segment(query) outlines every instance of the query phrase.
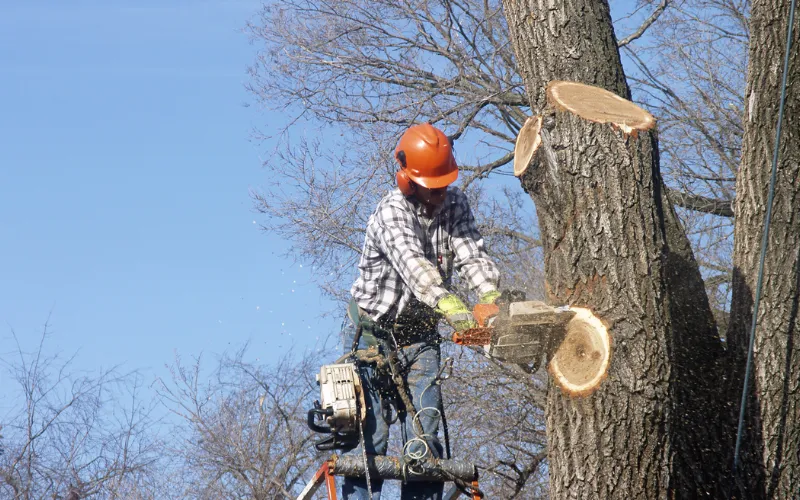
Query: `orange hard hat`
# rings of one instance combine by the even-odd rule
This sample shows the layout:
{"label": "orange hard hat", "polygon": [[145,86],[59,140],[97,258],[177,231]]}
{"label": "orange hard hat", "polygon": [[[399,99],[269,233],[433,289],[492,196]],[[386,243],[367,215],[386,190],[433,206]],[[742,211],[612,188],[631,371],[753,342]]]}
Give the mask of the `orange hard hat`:
{"label": "orange hard hat", "polygon": [[404,173],[415,183],[427,188],[434,189],[446,187],[458,178],[458,168],[452,151],[452,147],[449,139],[443,132],[428,123],[411,126],[402,136],[395,150],[395,157],[400,164]]}

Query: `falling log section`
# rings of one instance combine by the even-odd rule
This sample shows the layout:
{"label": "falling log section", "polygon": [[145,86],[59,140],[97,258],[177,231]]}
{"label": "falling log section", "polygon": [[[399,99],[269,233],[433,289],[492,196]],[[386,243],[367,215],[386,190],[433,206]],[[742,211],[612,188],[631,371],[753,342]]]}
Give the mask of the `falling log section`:
{"label": "falling log section", "polygon": [[564,81],[552,81],[547,87],[546,92],[548,107],[541,116],[530,116],[518,134],[515,147],[514,174],[517,178],[525,172],[541,145],[544,152],[543,161],[551,171],[557,169],[555,157],[549,146],[548,122],[553,123],[544,117],[555,112],[567,112],[572,113],[586,120],[598,123],[606,123],[619,130],[625,135],[636,136],[638,132],[652,129],[656,124],[655,117],[635,104],[604,89],[576,82]]}

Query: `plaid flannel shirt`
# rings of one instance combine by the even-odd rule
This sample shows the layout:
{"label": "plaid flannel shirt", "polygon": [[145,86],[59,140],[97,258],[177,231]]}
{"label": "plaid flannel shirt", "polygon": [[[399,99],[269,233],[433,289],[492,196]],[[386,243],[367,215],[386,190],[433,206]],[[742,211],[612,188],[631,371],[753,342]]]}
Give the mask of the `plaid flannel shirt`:
{"label": "plaid flannel shirt", "polygon": [[360,308],[375,321],[392,319],[402,312],[413,296],[433,309],[441,298],[451,293],[448,289],[454,268],[468,282],[471,288],[481,294],[496,290],[499,279],[499,272],[486,253],[466,196],[455,187],[448,187],[446,201],[437,207],[430,218],[424,216],[424,207],[414,199],[406,197],[396,188],[382,199],[368,221],[365,241],[359,264],[359,275],[350,292]]}

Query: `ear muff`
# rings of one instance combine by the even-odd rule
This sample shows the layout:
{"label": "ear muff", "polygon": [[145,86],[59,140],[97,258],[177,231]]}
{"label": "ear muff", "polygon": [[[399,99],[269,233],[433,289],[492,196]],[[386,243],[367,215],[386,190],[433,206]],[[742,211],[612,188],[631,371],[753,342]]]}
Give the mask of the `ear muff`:
{"label": "ear muff", "polygon": [[398,187],[403,195],[408,196],[412,196],[415,192],[415,185],[408,176],[404,170],[399,170],[396,174],[396,178]]}
{"label": "ear muff", "polygon": [[398,187],[403,195],[408,196],[412,196],[415,192],[415,184],[409,177],[405,170],[406,166],[406,160],[404,151],[397,151],[396,158],[400,166],[400,170],[396,174],[396,179]]}

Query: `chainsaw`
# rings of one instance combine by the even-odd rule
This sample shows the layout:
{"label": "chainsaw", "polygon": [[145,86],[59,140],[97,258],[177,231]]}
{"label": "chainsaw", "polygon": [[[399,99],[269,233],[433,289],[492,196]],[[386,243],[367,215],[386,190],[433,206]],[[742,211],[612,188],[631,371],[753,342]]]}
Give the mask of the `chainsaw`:
{"label": "chainsaw", "polygon": [[[588,309],[576,307],[553,307],[539,301],[526,301],[523,292],[504,292],[494,304],[477,304],[472,312],[478,327],[453,333],[453,341],[458,345],[482,347],[485,355],[499,361],[519,364],[532,373],[544,362],[548,362],[548,371],[558,387],[566,394],[575,397],[586,396],[597,390],[607,373],[611,354],[610,336],[604,323]],[[318,441],[314,446],[321,451],[354,447],[358,442],[357,432],[365,420],[365,406],[362,382],[354,363],[342,363],[346,356],[335,363],[322,366],[316,379],[320,387],[320,398],[308,412],[307,423],[310,429],[328,436]]]}
{"label": "chainsaw", "polygon": [[606,325],[588,309],[575,307],[553,307],[539,301],[527,301],[521,292],[504,293],[494,304],[477,304],[472,312],[478,326],[453,333],[453,341],[460,345],[482,347],[486,356],[501,361],[522,365],[533,372],[544,362],[548,363],[548,372],[564,393],[573,396],[586,396],[595,391],[606,376],[611,356],[610,339]]}
{"label": "chainsaw", "polygon": [[356,430],[364,421],[366,417],[365,409],[364,392],[356,366],[352,363],[337,363],[322,366],[316,377],[317,382],[320,387],[320,400],[315,401],[313,406],[307,413],[307,425],[312,430],[329,436],[316,442],[315,447],[320,451],[353,447],[357,444]]}

